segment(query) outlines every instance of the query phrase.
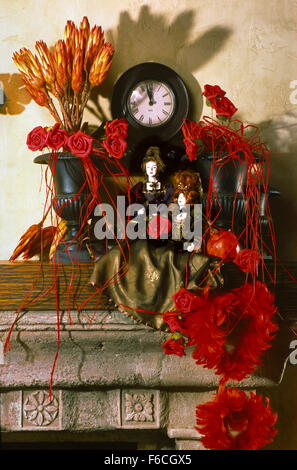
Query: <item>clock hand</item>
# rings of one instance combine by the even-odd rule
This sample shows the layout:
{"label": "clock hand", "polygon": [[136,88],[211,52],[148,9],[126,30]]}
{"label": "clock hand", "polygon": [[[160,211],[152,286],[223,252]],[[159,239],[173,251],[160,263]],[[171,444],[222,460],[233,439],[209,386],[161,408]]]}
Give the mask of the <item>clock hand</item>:
{"label": "clock hand", "polygon": [[147,94],[149,98],[149,105],[152,105],[153,104],[152,100],[152,96],[151,89],[148,83],[146,83],[146,86]]}
{"label": "clock hand", "polygon": [[146,84],[147,93],[149,98],[149,105],[152,105],[156,103],[154,100],[153,95],[153,89],[152,82],[151,84],[150,82]]}

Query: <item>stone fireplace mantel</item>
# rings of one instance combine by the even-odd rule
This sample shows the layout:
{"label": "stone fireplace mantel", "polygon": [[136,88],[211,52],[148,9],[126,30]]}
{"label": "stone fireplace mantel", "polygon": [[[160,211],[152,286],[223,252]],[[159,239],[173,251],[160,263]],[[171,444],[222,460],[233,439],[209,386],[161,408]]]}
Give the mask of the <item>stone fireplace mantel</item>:
{"label": "stone fireplace mantel", "polygon": [[[12,333],[9,352],[4,356],[0,353],[0,387],[1,437],[3,442],[12,442],[20,439],[43,440],[47,432],[53,440],[65,440],[78,439],[77,435],[96,436],[97,441],[134,442],[140,448],[163,449],[201,449],[200,435],[195,431],[195,406],[211,399],[218,386],[218,378],[213,372],[196,365],[189,351],[185,357],[168,356],[163,353],[162,344],[169,335],[138,323],[107,303],[94,313],[94,306],[79,312],[72,308],[68,311],[63,293],[64,286],[62,276],[67,278],[68,266],[60,273],[59,351],[53,378],[53,388],[51,400],[48,396],[52,368],[58,345],[57,315],[52,298],[48,296],[28,310],[21,313]],[[0,317],[0,349],[15,318],[14,309],[18,308],[30,289],[39,265],[35,263],[16,264],[2,263],[0,267],[1,274]],[[239,385],[246,390],[275,386],[279,383],[289,351],[290,334],[288,328],[281,330],[276,341],[276,350],[265,356],[264,365],[256,373]],[[85,286],[89,273],[89,267],[84,266],[76,283],[83,287],[79,293],[81,302],[91,294],[88,290],[84,295]],[[50,283],[50,265],[43,270],[42,282],[38,284],[32,298]],[[294,309],[287,302],[288,316]]]}

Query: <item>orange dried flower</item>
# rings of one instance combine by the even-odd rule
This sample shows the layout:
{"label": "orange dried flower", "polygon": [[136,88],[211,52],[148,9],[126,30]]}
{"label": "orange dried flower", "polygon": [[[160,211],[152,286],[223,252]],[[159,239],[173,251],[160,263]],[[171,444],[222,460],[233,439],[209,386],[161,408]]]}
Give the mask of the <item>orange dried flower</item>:
{"label": "orange dried flower", "polygon": [[68,20],[65,27],[64,37],[64,41],[65,41],[68,58],[68,71],[70,77],[71,75],[73,58],[74,56],[75,44],[73,44],[73,31],[75,31],[76,27],[73,21]]}
{"label": "orange dried flower", "polygon": [[63,89],[67,83],[70,77],[68,67],[68,59],[69,61],[66,45],[63,40],[59,40],[54,47],[54,60],[56,72],[56,79],[58,84],[61,89]]}
{"label": "orange dried flower", "polygon": [[83,53],[81,49],[77,48],[75,54],[73,63],[72,74],[72,87],[73,91],[77,93],[81,90],[83,83]]}
{"label": "orange dried flower", "polygon": [[85,71],[89,71],[93,63],[95,58],[98,54],[104,43],[104,35],[102,29],[98,26],[94,26],[91,31],[88,40],[86,47],[84,63],[84,67]]}
{"label": "orange dried flower", "polygon": [[46,94],[43,90],[44,89],[38,89],[33,87],[28,83],[26,83],[26,88],[28,92],[32,98],[38,105],[43,106],[48,106],[48,98]]}
{"label": "orange dried flower", "polygon": [[63,220],[62,219],[58,226],[53,239],[50,249],[49,256],[49,260],[52,260],[54,254],[57,248],[57,247],[61,241],[65,236],[67,232],[67,225],[65,221]]}
{"label": "orange dried flower", "polygon": [[80,24],[80,31],[82,35],[84,38],[84,43],[86,44],[88,40],[90,33],[90,27],[88,19],[85,15],[83,18],[83,19]]}
{"label": "orange dried flower", "polygon": [[[93,87],[102,83],[110,66],[114,50],[112,46],[104,42],[104,34],[100,26],[94,25],[91,30],[88,18],[84,16],[78,29],[73,21],[68,20],[65,26],[64,39],[59,40],[51,50],[43,40],[35,42],[36,56],[25,47],[14,53],[13,58],[22,76],[28,92],[38,105],[46,106],[56,121],[60,124],[69,132],[79,129],[82,125],[83,113]],[[56,97],[63,117],[63,123],[56,106],[55,102],[52,98],[51,94]]]}
{"label": "orange dried flower", "polygon": [[52,55],[48,48],[47,44],[43,41],[37,41],[35,45],[35,47],[38,53],[41,62],[42,68],[42,73],[46,83],[51,84],[54,82],[55,78],[55,74]]}
{"label": "orange dried flower", "polygon": [[31,226],[27,230],[22,236],[18,244],[9,260],[9,261],[13,261],[19,257],[28,246],[29,244],[34,242],[38,237],[40,232],[40,226],[36,224],[35,224]]}
{"label": "orange dried flower", "polygon": [[74,22],[70,20],[68,20],[65,26],[64,35],[64,39],[66,43],[67,38],[68,40],[72,35],[72,31],[77,28],[76,27]]}
{"label": "orange dried flower", "polygon": [[29,227],[29,228],[22,236],[10,259],[11,262],[21,255],[24,260],[27,260],[41,253],[41,249],[44,249],[49,246],[52,242],[56,228],[51,226],[45,228],[41,228],[40,224],[35,224]]}
{"label": "orange dried flower", "polygon": [[105,43],[96,57],[91,68],[89,76],[89,80],[92,87],[100,85],[104,80],[109,69],[112,61],[113,53],[114,55],[114,50],[113,46],[109,43]]}
{"label": "orange dried flower", "polygon": [[30,82],[31,85],[37,88],[42,87],[45,82],[42,72],[41,64],[36,56],[34,56],[30,50],[23,47],[19,52],[15,52],[13,55],[13,59],[21,74],[24,80]]}

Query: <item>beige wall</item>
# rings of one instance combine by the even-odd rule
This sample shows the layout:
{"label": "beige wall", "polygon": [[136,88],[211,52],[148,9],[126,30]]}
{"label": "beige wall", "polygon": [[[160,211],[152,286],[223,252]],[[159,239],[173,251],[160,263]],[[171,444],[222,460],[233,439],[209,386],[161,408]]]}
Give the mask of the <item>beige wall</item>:
{"label": "beige wall", "polygon": [[[293,0],[150,0],[108,0],[53,1],[39,0],[2,0],[0,8],[0,75],[7,97],[6,107],[0,109],[0,157],[1,161],[0,182],[1,191],[0,222],[0,259],[8,259],[20,236],[28,226],[39,221],[42,213],[43,189],[40,193],[40,167],[32,163],[34,155],[25,147],[26,135],[34,126],[53,123],[47,112],[30,100],[22,88],[20,77],[11,58],[14,51],[24,46],[32,48],[36,40],[43,39],[50,45],[62,36],[65,23],[68,18],[78,23],[85,14],[92,24],[100,24],[116,48],[116,53],[109,77],[101,91],[104,96],[99,101],[106,118],[110,117],[108,100],[115,80],[121,73],[134,64],[149,60],[156,60],[173,67],[182,75],[192,94],[193,117],[199,118],[201,111],[200,89],[205,83],[218,84],[223,87],[239,109],[239,116],[243,121],[260,124],[265,129],[265,135],[274,150],[281,152],[273,157],[271,167],[271,183],[282,191],[282,198],[273,205],[280,238],[279,253],[282,258],[297,257],[294,232],[297,228],[296,177],[295,161],[297,104],[290,104],[290,82],[297,79],[297,3]],[[90,112],[86,119],[95,124],[101,122]]]}

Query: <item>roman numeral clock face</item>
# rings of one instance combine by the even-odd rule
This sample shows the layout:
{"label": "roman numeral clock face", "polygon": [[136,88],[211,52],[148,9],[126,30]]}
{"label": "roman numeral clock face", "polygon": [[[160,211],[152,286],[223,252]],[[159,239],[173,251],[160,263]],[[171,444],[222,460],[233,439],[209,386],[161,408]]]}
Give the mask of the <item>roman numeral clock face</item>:
{"label": "roman numeral clock face", "polygon": [[111,102],[111,110],[113,119],[124,117],[127,121],[129,125],[128,130],[128,139],[132,146],[141,141],[149,141],[168,142],[180,132],[185,117],[187,118],[189,102],[187,90],[180,76],[172,69],[162,64],[153,62],[147,62],[138,64],[125,71],[119,78],[114,87]]}
{"label": "roman numeral clock face", "polygon": [[175,107],[175,98],[173,92],[169,86],[163,82],[155,80],[145,80],[138,83],[131,91],[128,97],[128,109],[134,120],[143,126],[150,127],[155,127],[166,123],[173,115]]}

